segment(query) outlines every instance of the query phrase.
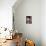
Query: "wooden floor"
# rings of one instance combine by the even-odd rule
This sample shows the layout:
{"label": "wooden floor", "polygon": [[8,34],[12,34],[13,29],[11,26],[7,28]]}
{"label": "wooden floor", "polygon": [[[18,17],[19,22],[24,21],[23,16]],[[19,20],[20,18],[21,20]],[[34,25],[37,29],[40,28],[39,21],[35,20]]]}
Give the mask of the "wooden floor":
{"label": "wooden floor", "polygon": [[1,46],[16,46],[15,41],[15,39],[11,40],[5,40],[7,41],[1,44],[3,45],[0,45]]}

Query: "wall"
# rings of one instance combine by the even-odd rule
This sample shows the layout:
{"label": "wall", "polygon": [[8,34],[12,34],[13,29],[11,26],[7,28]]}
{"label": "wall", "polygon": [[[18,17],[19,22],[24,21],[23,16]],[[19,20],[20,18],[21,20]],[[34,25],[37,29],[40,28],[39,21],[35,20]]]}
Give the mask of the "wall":
{"label": "wall", "polygon": [[6,27],[10,29],[12,28],[12,8],[13,4],[17,1],[15,0],[0,0],[0,27]]}
{"label": "wall", "polygon": [[[31,39],[35,41],[36,45],[37,46],[41,46],[41,33],[40,35],[41,31],[41,0],[23,0],[23,1],[15,10],[14,8],[15,12],[14,10],[15,22],[15,28],[19,31],[17,32],[22,32],[24,36],[24,38],[28,37],[26,38]],[[26,24],[26,16],[32,16],[32,24]]]}
{"label": "wall", "polygon": [[42,0],[41,3],[41,36],[42,46],[46,46],[46,0]]}

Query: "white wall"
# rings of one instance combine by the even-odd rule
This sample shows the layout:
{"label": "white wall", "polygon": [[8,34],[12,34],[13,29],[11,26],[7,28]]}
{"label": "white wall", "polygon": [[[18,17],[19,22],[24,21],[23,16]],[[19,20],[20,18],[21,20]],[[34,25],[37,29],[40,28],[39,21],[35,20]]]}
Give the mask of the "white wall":
{"label": "white wall", "polygon": [[41,37],[42,39],[41,38],[42,42],[42,46],[46,46],[46,0],[42,0],[41,3]]}
{"label": "white wall", "polygon": [[[15,17],[15,27],[18,31],[23,33],[25,38],[28,37],[26,38],[31,39],[35,41],[36,45],[37,46],[42,46],[40,45],[41,43],[41,33],[40,35],[41,31],[41,0],[23,0],[23,2],[16,8],[14,13]],[[26,24],[26,16],[32,16],[32,24]]]}
{"label": "white wall", "polygon": [[12,28],[12,8],[13,4],[17,1],[15,0],[0,0],[0,27],[6,27],[10,29]]}

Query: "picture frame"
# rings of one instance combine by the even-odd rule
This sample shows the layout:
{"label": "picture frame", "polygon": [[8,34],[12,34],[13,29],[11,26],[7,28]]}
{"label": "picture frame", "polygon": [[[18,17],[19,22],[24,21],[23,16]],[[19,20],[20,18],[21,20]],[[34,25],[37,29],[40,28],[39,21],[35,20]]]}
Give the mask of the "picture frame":
{"label": "picture frame", "polygon": [[26,16],[26,24],[32,24],[32,16]]}

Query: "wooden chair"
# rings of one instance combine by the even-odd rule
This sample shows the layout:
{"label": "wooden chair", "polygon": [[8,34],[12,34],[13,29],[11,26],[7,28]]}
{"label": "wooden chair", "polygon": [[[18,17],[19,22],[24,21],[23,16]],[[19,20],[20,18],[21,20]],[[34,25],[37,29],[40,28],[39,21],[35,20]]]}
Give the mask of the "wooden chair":
{"label": "wooden chair", "polygon": [[22,33],[16,33],[15,36],[16,41],[15,39],[16,42],[16,46],[21,46],[22,42]]}

